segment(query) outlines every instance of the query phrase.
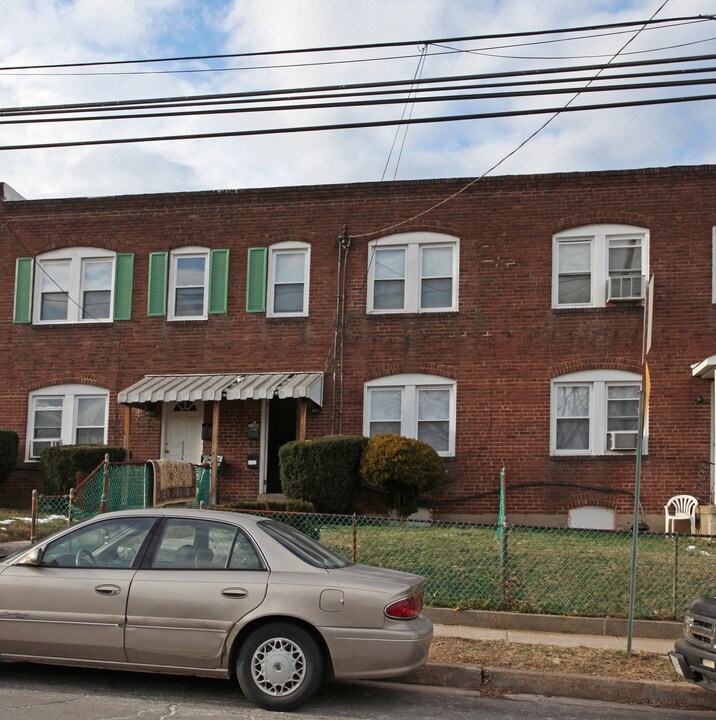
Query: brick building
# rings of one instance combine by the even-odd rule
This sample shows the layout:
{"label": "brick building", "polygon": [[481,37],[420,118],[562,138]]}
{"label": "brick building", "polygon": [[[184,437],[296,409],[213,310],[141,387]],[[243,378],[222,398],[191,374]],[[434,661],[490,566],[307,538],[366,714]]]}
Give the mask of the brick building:
{"label": "brick building", "polygon": [[712,262],[716,166],[487,178],[468,186],[463,179],[25,201],[6,185],[0,185],[0,264],[7,281],[0,289],[3,426],[21,434],[20,463],[0,497],[9,502],[38,486],[37,456],[50,443],[103,442],[129,446],[133,462],[162,457],[196,461],[213,451],[223,457],[216,490],[220,501],[280,492],[276,451],[285,440],[335,434],[395,432],[427,440],[444,456],[453,478],[448,493],[434,505],[438,516],[495,520],[499,469],[506,468],[508,517],[515,522],[562,525],[586,508],[591,524],[631,525],[646,279],[654,275],[651,400],[642,470],[642,507],[647,524],[659,529],[666,500],[679,493],[697,494],[703,505],[713,500],[713,395],[715,310]]}

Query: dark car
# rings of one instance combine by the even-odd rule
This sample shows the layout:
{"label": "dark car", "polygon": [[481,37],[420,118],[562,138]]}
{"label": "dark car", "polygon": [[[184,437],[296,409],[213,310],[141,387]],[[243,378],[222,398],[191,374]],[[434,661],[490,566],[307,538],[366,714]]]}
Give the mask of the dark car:
{"label": "dark car", "polygon": [[669,653],[669,657],[676,671],[689,680],[708,690],[716,692],[716,597],[703,597],[694,601],[689,608],[685,616],[684,636],[676,641],[674,651]]}

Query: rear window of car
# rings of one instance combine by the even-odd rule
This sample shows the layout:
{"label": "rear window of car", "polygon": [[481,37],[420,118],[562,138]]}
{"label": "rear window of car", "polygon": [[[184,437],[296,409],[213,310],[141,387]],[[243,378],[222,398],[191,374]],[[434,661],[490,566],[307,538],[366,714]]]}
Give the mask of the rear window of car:
{"label": "rear window of car", "polygon": [[284,547],[303,561],[313,566],[326,569],[332,569],[344,567],[353,564],[342,556],[332,551],[303,533],[282,523],[271,520],[265,520],[258,523],[262,530],[276,540]]}

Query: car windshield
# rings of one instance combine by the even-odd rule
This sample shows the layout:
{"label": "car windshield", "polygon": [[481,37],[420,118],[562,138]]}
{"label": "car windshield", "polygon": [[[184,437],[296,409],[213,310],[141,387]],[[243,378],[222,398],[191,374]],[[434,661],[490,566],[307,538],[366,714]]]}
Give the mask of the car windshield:
{"label": "car windshield", "polygon": [[316,567],[328,569],[340,568],[352,564],[348,560],[317,542],[303,533],[277,521],[265,520],[258,523],[262,530],[279,542],[282,546],[307,563]]}

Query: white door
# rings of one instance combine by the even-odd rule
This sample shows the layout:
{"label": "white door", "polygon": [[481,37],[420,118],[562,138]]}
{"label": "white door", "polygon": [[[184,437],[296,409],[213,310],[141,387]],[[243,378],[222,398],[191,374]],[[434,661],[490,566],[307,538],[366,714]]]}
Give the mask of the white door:
{"label": "white door", "polygon": [[199,401],[180,401],[178,402],[164,404],[162,458],[172,460],[200,463],[201,459],[202,446],[201,433],[203,417],[203,404]]}

